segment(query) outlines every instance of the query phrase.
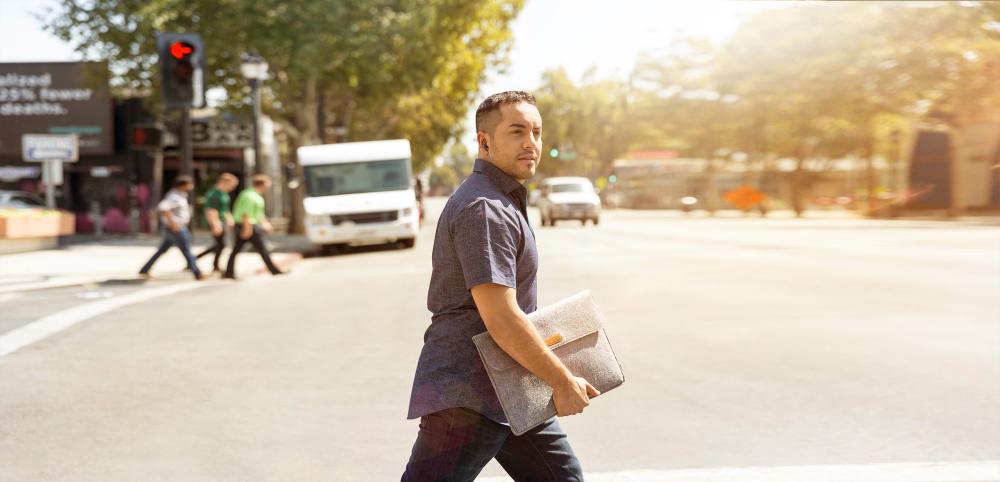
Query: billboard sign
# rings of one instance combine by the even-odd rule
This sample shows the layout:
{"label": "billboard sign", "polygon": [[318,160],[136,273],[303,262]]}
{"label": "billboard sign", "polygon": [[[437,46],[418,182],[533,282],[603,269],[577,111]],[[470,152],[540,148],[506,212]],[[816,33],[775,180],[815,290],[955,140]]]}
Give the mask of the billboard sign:
{"label": "billboard sign", "polygon": [[112,103],[108,86],[108,70],[106,64],[91,62],[54,62],[50,63],[0,63],[0,157],[20,157],[23,151],[21,143],[22,135],[38,133],[66,135],[75,135],[79,137],[79,154],[84,155],[111,155],[114,148],[113,135]]}

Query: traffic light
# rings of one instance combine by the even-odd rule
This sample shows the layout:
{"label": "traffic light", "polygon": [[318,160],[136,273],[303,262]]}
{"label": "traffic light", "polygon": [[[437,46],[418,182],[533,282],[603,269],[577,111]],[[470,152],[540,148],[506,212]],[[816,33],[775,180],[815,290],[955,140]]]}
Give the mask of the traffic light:
{"label": "traffic light", "polygon": [[559,150],[556,148],[552,148],[551,150],[550,148],[549,154],[551,158],[558,158],[559,156]]}
{"label": "traffic light", "polygon": [[134,150],[153,150],[160,149],[163,144],[163,131],[161,127],[156,125],[133,125],[130,131],[130,147]]}
{"label": "traffic light", "polygon": [[160,60],[160,70],[164,101],[168,107],[200,107],[204,105],[204,47],[200,35],[187,33],[163,33],[158,36],[158,49]]}
{"label": "traffic light", "polygon": [[613,174],[608,177],[608,181],[613,184],[616,183],[617,179],[617,176]]}

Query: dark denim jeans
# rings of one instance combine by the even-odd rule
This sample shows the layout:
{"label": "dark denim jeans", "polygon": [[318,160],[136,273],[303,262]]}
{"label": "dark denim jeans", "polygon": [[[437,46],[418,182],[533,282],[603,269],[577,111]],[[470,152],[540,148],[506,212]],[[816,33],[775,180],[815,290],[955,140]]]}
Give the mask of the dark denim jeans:
{"label": "dark denim jeans", "polygon": [[176,234],[168,229],[163,229],[163,239],[158,249],[142,268],[139,273],[148,273],[158,258],[171,248],[172,246],[176,246],[181,250],[187,261],[189,268],[196,277],[200,277],[201,273],[197,265],[196,259],[191,250],[192,238],[191,234],[186,228],[182,228]]}
{"label": "dark denim jeans", "polygon": [[493,457],[515,481],[583,481],[582,468],[557,420],[554,418],[520,436],[514,436],[509,427],[495,422],[471,410],[463,408],[452,408],[421,417],[418,435],[401,482],[433,482],[473,481]]}

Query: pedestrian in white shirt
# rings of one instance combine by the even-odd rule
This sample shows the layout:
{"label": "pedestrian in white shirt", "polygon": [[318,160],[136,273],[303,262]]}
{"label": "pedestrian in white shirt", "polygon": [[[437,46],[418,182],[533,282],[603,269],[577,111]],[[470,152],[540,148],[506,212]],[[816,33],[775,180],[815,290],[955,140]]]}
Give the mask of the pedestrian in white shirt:
{"label": "pedestrian in white shirt", "polygon": [[173,187],[158,205],[158,209],[163,233],[162,241],[158,249],[142,268],[138,274],[147,277],[153,265],[159,257],[173,246],[177,246],[186,258],[188,265],[196,280],[202,280],[203,276],[198,267],[191,249],[192,237],[188,227],[191,216],[191,211],[188,199],[188,193],[195,187],[191,176],[181,175],[174,180]]}

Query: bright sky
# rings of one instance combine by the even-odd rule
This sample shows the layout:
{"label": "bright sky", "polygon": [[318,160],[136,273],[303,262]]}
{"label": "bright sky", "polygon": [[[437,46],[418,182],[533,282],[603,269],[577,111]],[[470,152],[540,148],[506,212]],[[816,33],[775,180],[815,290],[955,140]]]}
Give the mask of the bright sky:
{"label": "bright sky", "polygon": [[[572,78],[577,79],[589,68],[596,67],[599,77],[625,77],[640,53],[654,53],[680,34],[704,36],[721,41],[733,32],[740,19],[755,11],[773,6],[774,2],[716,1],[620,0],[612,2],[604,0],[528,0],[525,7],[513,26],[514,42],[509,70],[504,73],[492,73],[483,87],[477,103],[488,94],[504,90],[531,90],[538,86],[542,73],[549,68],[566,67]],[[55,4],[54,0],[0,0],[0,62],[74,60],[79,58],[68,45],[46,33],[32,14]],[[471,105],[464,142],[475,153],[474,106]]]}

